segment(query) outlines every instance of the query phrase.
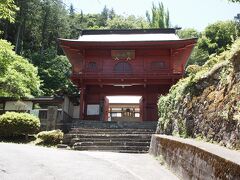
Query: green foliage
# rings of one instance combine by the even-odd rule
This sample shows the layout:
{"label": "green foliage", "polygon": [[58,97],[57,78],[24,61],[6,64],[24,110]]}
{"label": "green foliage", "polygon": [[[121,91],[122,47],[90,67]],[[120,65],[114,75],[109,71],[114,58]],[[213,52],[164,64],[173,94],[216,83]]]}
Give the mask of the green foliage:
{"label": "green foliage", "polygon": [[233,21],[220,21],[206,27],[203,33],[198,33],[196,30],[192,29],[184,29],[179,31],[178,34],[181,38],[188,38],[199,37],[198,42],[193,51],[188,61],[187,66],[190,65],[194,64],[202,66],[212,54],[219,54],[224,51],[228,49],[231,45],[239,36],[239,28],[237,24]]}
{"label": "green foliage", "polygon": [[100,15],[99,20],[99,26],[101,27],[105,27],[107,24],[106,23],[109,17],[109,10],[106,5],[105,5]]}
{"label": "green foliage", "polygon": [[216,54],[218,54],[222,52],[228,48],[237,38],[239,35],[238,29],[237,28],[237,24],[233,21],[220,21],[206,27],[205,31],[203,32],[202,36],[199,40],[198,45],[199,48],[206,51],[210,54],[218,53]]}
{"label": "green foliage", "polygon": [[37,75],[37,68],[36,68],[25,59],[22,57],[15,54],[12,50],[13,46],[9,43],[7,41],[3,40],[0,39],[0,92],[0,96],[5,97],[14,97],[18,98],[23,97],[31,97],[32,95],[36,95],[40,94],[40,81],[38,76]]}
{"label": "green foliage", "polygon": [[12,23],[15,21],[14,16],[15,16],[15,12],[19,9],[18,8],[14,3],[14,0],[1,0],[0,3],[0,19],[4,19],[7,20]]}
{"label": "green foliage", "polygon": [[42,88],[41,88],[44,92],[45,95],[51,95],[63,93],[77,93],[76,89],[71,82],[69,78],[71,69],[71,66],[66,56],[55,56],[55,54],[46,53],[46,55],[42,59],[40,54],[35,54],[32,58],[33,64],[39,68],[39,75],[40,77],[43,81]]}
{"label": "green foliage", "polygon": [[[128,29],[145,28],[149,27],[148,23],[144,18],[138,17],[133,16],[135,15],[126,16],[116,15],[113,9],[111,10],[107,9],[107,12],[103,13],[105,10],[102,13],[104,14],[87,14],[85,15],[81,13],[82,14],[77,14],[73,20],[73,22],[75,29]],[[77,30],[75,37],[75,38],[78,37],[79,33]]]}
{"label": "green foliage", "polygon": [[179,30],[177,33],[180,38],[182,39],[193,38],[198,38],[200,35],[200,33],[196,30],[192,28],[187,28],[185,29]]}
{"label": "green foliage", "polygon": [[39,138],[41,142],[40,143],[40,144],[47,145],[54,145],[58,144],[62,141],[64,134],[61,130],[54,130],[50,131],[43,131],[37,134],[37,138]]}
{"label": "green foliage", "polygon": [[[68,10],[61,1],[43,0],[45,1],[35,0],[15,0],[15,4],[19,7],[19,11],[17,11],[15,23],[12,24],[7,21],[0,21],[0,29],[3,29],[3,33],[0,36],[5,39],[11,42],[15,45],[15,52],[20,55],[26,58],[38,68],[38,72],[42,83],[41,89],[43,90],[43,95],[53,95],[65,92],[70,94],[73,93],[77,93],[76,89],[68,79],[69,78],[70,66],[66,58],[62,57],[63,53],[62,49],[59,47],[57,38],[78,38],[79,34],[79,29],[110,29],[108,28],[119,29],[144,28],[148,27],[148,23],[144,18],[140,18],[133,16],[118,16],[113,9],[109,9],[105,6],[100,14],[92,14],[76,13],[72,5]],[[35,95],[39,94],[27,91],[18,87],[16,79],[11,81],[16,74],[15,70],[11,72],[8,77],[4,82],[10,84],[6,86],[2,83],[0,84],[1,88],[3,85],[7,88],[11,88],[10,93],[5,93],[4,96],[13,96],[17,90],[17,96],[29,96],[29,94]],[[30,68],[29,72],[35,73],[37,71]],[[32,82],[28,82],[28,86],[35,85]],[[21,84],[21,80],[22,76],[18,76],[20,80],[19,84]],[[1,81],[3,81],[3,77],[1,77]],[[13,1],[9,0],[7,1],[11,2]]]}
{"label": "green foliage", "polygon": [[7,137],[22,135],[27,135],[36,133],[39,130],[40,126],[40,120],[36,117],[27,113],[20,113],[12,112],[8,112],[0,116],[0,136]]}
{"label": "green foliage", "polygon": [[231,49],[218,55],[214,55],[210,57],[206,63],[202,66],[198,66],[194,65],[188,67],[187,70],[189,73],[188,77],[180,80],[177,84],[172,86],[169,92],[166,96],[160,96],[158,103],[159,117],[160,115],[159,122],[159,126],[162,132],[169,134],[173,134],[172,123],[174,117],[179,116],[178,121],[179,127],[178,132],[183,135],[186,135],[186,131],[183,124],[184,124],[181,113],[178,108],[181,103],[186,103],[183,98],[191,99],[196,96],[204,90],[199,84],[203,83],[217,71],[221,68],[220,77],[220,84],[226,82],[226,76],[230,73],[229,66],[231,67],[231,60],[240,49],[240,38],[233,44]]}
{"label": "green foliage", "polygon": [[240,3],[240,0],[228,0],[228,1],[236,3]]}
{"label": "green foliage", "polygon": [[189,59],[188,58],[187,66],[189,65],[193,65],[193,64],[201,66],[209,59],[209,53],[205,50],[202,49],[197,46],[199,45],[196,45]]}
{"label": "green foliage", "polygon": [[[203,49],[199,48],[198,43],[193,50],[193,51],[187,63],[187,67],[189,65],[194,65],[192,64],[198,65],[202,65],[206,62],[209,57],[209,52]],[[177,32],[178,36],[182,39],[195,38],[201,38],[201,34],[194,29],[192,28],[186,28],[188,29],[183,29]]]}
{"label": "green foliage", "polygon": [[107,29],[135,29],[146,28],[148,27],[148,23],[142,18],[136,18],[136,17],[132,15],[133,16],[129,16],[125,18],[126,17],[120,16],[115,16],[113,19],[109,19],[107,22]]}
{"label": "green foliage", "polygon": [[151,28],[169,28],[170,26],[169,10],[165,10],[163,3],[158,3],[158,6],[156,6],[153,2],[152,6],[151,13],[148,11],[146,12],[146,16],[148,21]]}
{"label": "green foliage", "polygon": [[188,75],[191,74],[195,74],[199,71],[201,67],[198,65],[193,64],[195,65],[190,65],[186,68],[186,72]]}
{"label": "green foliage", "polygon": [[[44,95],[53,95],[65,92],[68,93],[77,93],[77,90],[69,80],[70,65],[67,59],[61,56],[63,53],[62,49],[58,46],[57,38],[77,38],[79,35],[79,29],[97,29],[102,28],[107,29],[112,28],[116,29],[144,28],[149,26],[145,19],[132,16],[125,17],[116,15],[113,9],[109,9],[105,6],[100,14],[90,14],[76,13],[72,5],[68,11],[64,6],[61,1],[43,0],[45,1],[35,0],[15,0],[16,4],[20,9],[16,15],[16,20],[14,24],[4,21],[0,21],[0,29],[3,29],[3,33],[1,36],[9,40],[10,42],[15,43],[15,52],[29,59],[31,63],[38,67],[38,71],[42,84],[41,88]],[[13,84],[10,85],[13,87],[18,87]]]}

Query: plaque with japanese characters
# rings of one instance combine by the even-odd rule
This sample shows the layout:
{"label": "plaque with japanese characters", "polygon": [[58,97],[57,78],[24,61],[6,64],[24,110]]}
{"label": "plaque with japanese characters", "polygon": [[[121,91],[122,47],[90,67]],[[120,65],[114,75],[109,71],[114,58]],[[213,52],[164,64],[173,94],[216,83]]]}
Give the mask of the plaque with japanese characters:
{"label": "plaque with japanese characters", "polygon": [[131,60],[135,59],[135,50],[112,50],[111,53],[112,59],[115,60]]}

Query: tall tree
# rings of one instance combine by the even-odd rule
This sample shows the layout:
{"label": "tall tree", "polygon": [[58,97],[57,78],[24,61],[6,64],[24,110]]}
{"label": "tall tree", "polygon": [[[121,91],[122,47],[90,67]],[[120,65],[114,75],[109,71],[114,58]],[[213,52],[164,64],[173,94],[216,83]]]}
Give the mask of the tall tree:
{"label": "tall tree", "polygon": [[73,4],[71,4],[69,10],[69,12],[70,18],[74,18],[75,14],[75,10],[73,6]]}
{"label": "tall tree", "polygon": [[40,80],[38,76],[37,75],[37,68],[36,68],[30,63],[25,59],[22,57],[17,55],[12,51],[13,47],[11,44],[4,40],[0,40],[0,96],[3,97],[14,97],[18,98],[23,97],[30,97],[33,95],[38,95],[41,93],[40,88]]}
{"label": "tall tree", "polygon": [[236,3],[240,3],[240,0],[228,0],[228,1]]}
{"label": "tall tree", "polygon": [[141,18],[138,18],[132,15],[132,16],[125,17],[121,16],[116,16],[112,19],[109,19],[107,23],[107,28],[110,29],[134,29],[147,28],[148,26],[148,24],[145,19]]}
{"label": "tall tree", "polygon": [[105,5],[99,17],[99,22],[98,26],[101,27],[106,27],[108,18],[109,18],[109,10],[106,5]]}
{"label": "tall tree", "polygon": [[116,14],[113,8],[109,11],[109,19],[113,19],[116,15]]}
{"label": "tall tree", "polygon": [[16,23],[17,28],[16,33],[15,47],[15,51],[17,54],[21,54],[22,50],[23,41],[23,37],[26,24],[27,15],[28,9],[28,2],[26,1],[17,1],[18,4],[17,4],[20,9],[17,14]]}
{"label": "tall tree", "polygon": [[43,90],[45,95],[50,95],[48,96],[54,95],[65,92],[66,93],[70,91],[73,92],[73,86],[69,79],[70,71],[71,66],[68,60],[65,56],[57,56],[55,55],[50,52],[43,57],[45,58],[40,58],[40,54],[36,54],[33,58],[34,64],[36,64],[39,68],[39,75],[43,81],[42,90]]}
{"label": "tall tree", "polygon": [[187,29],[182,29],[177,32],[178,36],[183,39],[192,38],[198,38],[200,35],[200,33],[196,30],[192,28],[185,28]]}
{"label": "tall tree", "polygon": [[240,35],[237,26],[236,22],[232,21],[220,21],[206,27],[203,33],[202,32],[202,36],[199,40],[198,44],[199,48],[200,48],[208,52],[210,55],[214,53],[220,53],[227,49],[237,38]]}
{"label": "tall tree", "polygon": [[19,8],[15,5],[14,0],[1,0],[0,3],[0,19],[4,19],[10,21],[10,22],[14,22],[15,18],[14,19],[15,13],[18,9]]}
{"label": "tall tree", "polygon": [[169,28],[170,26],[170,19],[169,12],[167,9],[166,11],[162,2],[157,4],[159,5],[157,7],[153,2],[152,5],[151,14],[148,10],[146,13],[146,16],[151,28]]}

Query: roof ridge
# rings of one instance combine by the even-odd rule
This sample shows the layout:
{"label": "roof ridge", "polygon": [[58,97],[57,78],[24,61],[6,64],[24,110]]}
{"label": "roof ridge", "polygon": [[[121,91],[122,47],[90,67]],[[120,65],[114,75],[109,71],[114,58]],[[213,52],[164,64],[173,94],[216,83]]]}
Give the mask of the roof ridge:
{"label": "roof ridge", "polygon": [[176,31],[180,29],[181,28],[157,28],[153,29],[104,29],[92,30],[88,29],[84,30],[80,30],[80,36],[87,35],[95,35],[112,34],[176,34]]}

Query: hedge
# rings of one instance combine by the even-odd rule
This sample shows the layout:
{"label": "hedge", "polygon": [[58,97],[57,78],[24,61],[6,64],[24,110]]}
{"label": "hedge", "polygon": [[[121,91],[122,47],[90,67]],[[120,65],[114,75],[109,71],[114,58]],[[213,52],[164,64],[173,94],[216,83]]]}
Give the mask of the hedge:
{"label": "hedge", "polygon": [[40,122],[39,118],[27,113],[26,113],[7,112],[6,113],[0,116],[0,136],[7,137],[22,135],[26,135],[26,136],[30,134],[34,134],[38,132],[40,128]]}

